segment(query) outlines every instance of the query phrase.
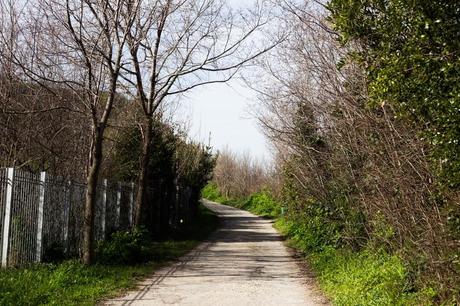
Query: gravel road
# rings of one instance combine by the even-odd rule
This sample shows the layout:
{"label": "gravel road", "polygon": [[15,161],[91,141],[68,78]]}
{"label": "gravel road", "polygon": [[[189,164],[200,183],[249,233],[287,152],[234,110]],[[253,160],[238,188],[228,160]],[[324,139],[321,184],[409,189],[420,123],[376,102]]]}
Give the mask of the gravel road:
{"label": "gravel road", "polygon": [[304,273],[288,249],[284,246],[280,235],[273,229],[271,221],[255,216],[247,212],[230,207],[209,202],[205,202],[206,206],[217,213],[221,220],[221,227],[209,239],[183,258],[179,262],[156,271],[152,277],[141,282],[137,291],[128,292],[125,296],[105,302],[105,305],[171,305],[218,306],[230,305],[234,306],[253,305],[293,306],[298,305],[327,305],[327,303],[316,290],[310,277]]}

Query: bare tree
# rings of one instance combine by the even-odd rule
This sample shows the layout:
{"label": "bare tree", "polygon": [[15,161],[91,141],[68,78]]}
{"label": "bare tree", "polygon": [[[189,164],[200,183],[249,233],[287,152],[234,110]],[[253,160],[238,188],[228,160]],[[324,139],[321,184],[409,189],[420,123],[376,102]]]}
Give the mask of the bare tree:
{"label": "bare tree", "polygon": [[145,196],[147,169],[152,140],[152,122],[154,115],[162,103],[169,97],[182,94],[194,88],[208,84],[228,81],[241,69],[261,54],[271,49],[276,43],[269,46],[255,43],[257,37],[260,41],[259,30],[268,23],[262,13],[264,7],[260,2],[253,10],[236,14],[226,6],[224,1],[218,0],[159,0],[148,2],[142,2],[138,7],[136,22],[129,36],[129,49],[132,62],[130,68],[126,69],[125,81],[136,88],[136,98],[145,116],[140,125],[143,139],[140,161],[139,179],[136,203],[136,213],[135,224],[140,225]]}
{"label": "bare tree", "polygon": [[265,188],[271,187],[272,191],[276,194],[276,178],[273,174],[273,169],[270,168],[268,164],[260,160],[251,157],[249,153],[238,154],[226,148],[219,152],[216,165],[213,176],[213,181],[217,186],[221,194],[228,198],[232,198],[241,199],[249,197],[253,193],[259,192]]}
{"label": "bare tree", "polygon": [[[22,77],[36,82],[51,92],[58,100],[65,101],[71,99],[76,102],[71,111],[83,113],[88,116],[90,123],[89,149],[86,173],[86,199],[84,212],[83,249],[82,259],[85,264],[91,264],[93,260],[93,243],[94,213],[96,197],[96,190],[102,158],[104,132],[107,126],[117,94],[118,80],[123,63],[125,45],[133,19],[129,15],[132,1],[114,0],[91,1],[87,0],[67,0],[63,2],[54,0],[40,0],[24,10],[19,39],[20,43],[17,52],[8,52],[12,56],[10,60],[21,68]],[[12,51],[14,46],[3,39],[7,46],[6,51]],[[28,59],[25,63],[24,58]]]}

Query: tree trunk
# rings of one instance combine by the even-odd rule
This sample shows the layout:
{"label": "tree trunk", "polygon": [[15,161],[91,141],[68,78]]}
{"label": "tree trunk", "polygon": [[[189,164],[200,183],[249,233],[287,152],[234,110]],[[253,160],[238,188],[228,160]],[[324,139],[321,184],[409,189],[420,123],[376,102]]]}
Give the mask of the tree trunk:
{"label": "tree trunk", "polygon": [[138,187],[136,199],[136,212],[134,224],[136,226],[140,226],[142,222],[142,218],[146,196],[147,188],[147,183],[148,167],[150,156],[151,149],[152,135],[153,119],[149,116],[146,121],[146,124],[144,128],[143,135],[142,153],[140,161],[140,169],[139,174]]}
{"label": "tree trunk", "polygon": [[93,127],[93,136],[89,159],[89,168],[87,178],[87,185],[85,203],[84,214],[83,237],[83,263],[90,266],[93,262],[94,254],[94,217],[95,205],[97,197],[97,187],[100,167],[102,160],[102,150],[103,130],[98,127]]}

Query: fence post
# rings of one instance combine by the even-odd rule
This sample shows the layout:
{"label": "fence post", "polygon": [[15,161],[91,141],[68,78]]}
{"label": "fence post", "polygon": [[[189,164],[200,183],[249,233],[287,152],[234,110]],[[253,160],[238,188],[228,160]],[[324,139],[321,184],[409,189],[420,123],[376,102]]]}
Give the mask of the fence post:
{"label": "fence post", "polygon": [[65,195],[64,204],[64,229],[63,227],[64,235],[64,249],[65,253],[67,253],[69,248],[69,244],[68,240],[69,234],[69,228],[70,208],[71,195],[72,187],[72,182],[69,180],[65,186],[65,192],[64,197]]}
{"label": "fence post", "polygon": [[129,221],[129,227],[131,228],[133,224],[133,216],[134,208],[133,210],[134,204],[134,190],[135,186],[134,182],[131,182],[131,191],[130,196],[129,209],[128,213]]}
{"label": "fence post", "polygon": [[116,225],[115,223],[117,231],[118,230],[120,226],[120,219],[121,201],[121,197],[122,193],[121,188],[121,184],[119,181],[117,184],[117,191],[116,208],[116,221],[115,219]]}
{"label": "fence post", "polygon": [[10,225],[11,218],[12,200],[13,196],[14,174],[14,168],[7,168],[7,184],[5,210],[3,229],[3,234],[2,257],[2,267],[6,267],[8,262],[8,252]]}
{"label": "fence post", "polygon": [[101,225],[102,239],[105,240],[106,224],[106,215],[107,197],[107,187],[108,183],[107,179],[104,179],[103,184],[103,197],[102,202]]}
{"label": "fence post", "polygon": [[41,172],[40,175],[39,199],[38,208],[37,234],[37,239],[36,237],[37,242],[36,253],[36,260],[37,262],[41,262],[42,258],[43,232],[43,226],[44,204],[45,200],[46,180],[46,172]]}

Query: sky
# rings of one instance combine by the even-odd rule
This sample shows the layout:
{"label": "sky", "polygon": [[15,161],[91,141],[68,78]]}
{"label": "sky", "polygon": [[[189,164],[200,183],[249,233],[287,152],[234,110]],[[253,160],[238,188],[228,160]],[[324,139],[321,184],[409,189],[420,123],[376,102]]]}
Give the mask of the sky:
{"label": "sky", "polygon": [[188,121],[190,130],[189,134],[191,138],[197,140],[207,143],[210,141],[211,146],[216,150],[221,150],[227,147],[233,151],[239,153],[248,153],[257,158],[266,160],[271,159],[266,141],[259,128],[256,119],[252,113],[254,103],[256,103],[256,94],[251,90],[245,87],[240,81],[235,79],[225,84],[213,84],[198,88],[191,92],[181,102],[177,118],[182,121]]}
{"label": "sky", "polygon": [[[270,160],[270,155],[267,143],[257,124],[257,120],[251,113],[253,106],[256,102],[256,93],[248,88],[240,81],[240,80],[234,79],[225,84],[213,84],[197,88],[187,94],[187,95],[181,102],[176,118],[181,121],[189,121],[190,137],[193,139],[208,143],[209,139],[212,147],[216,150],[221,150],[226,147],[237,153],[249,153],[254,157],[259,159]],[[250,4],[253,1],[243,0],[229,0],[230,5],[236,7]]]}

